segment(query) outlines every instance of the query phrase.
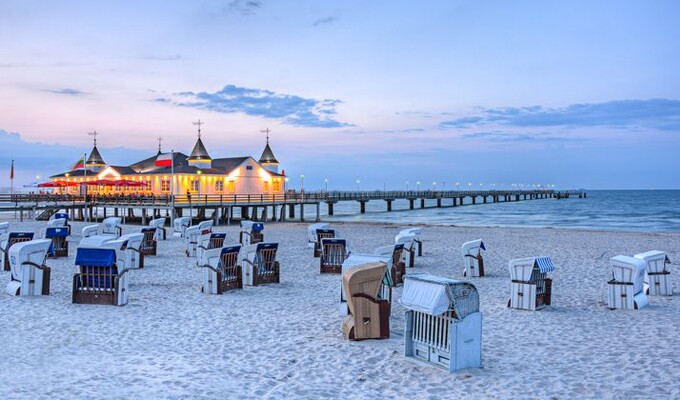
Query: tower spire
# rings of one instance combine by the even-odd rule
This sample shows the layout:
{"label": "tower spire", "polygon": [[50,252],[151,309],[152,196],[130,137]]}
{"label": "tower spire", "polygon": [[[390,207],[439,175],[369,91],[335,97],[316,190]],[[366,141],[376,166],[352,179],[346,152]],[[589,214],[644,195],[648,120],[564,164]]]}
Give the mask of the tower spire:
{"label": "tower spire", "polygon": [[158,143],[158,153],[159,153],[163,152],[161,150],[161,144],[163,140],[163,138],[159,136],[157,139]]}
{"label": "tower spire", "polygon": [[87,132],[88,134],[89,135],[94,137],[94,139],[93,141],[95,148],[97,144],[97,135],[99,135],[99,133],[95,130],[92,132]]}
{"label": "tower spire", "polygon": [[272,131],[268,128],[265,129],[260,131],[263,133],[266,133],[266,143],[268,146],[269,142],[269,133]]}
{"label": "tower spire", "polygon": [[205,124],[203,123],[205,122],[201,122],[200,118],[197,122],[192,122],[192,124],[198,126],[198,137],[200,140],[201,136],[201,125]]}

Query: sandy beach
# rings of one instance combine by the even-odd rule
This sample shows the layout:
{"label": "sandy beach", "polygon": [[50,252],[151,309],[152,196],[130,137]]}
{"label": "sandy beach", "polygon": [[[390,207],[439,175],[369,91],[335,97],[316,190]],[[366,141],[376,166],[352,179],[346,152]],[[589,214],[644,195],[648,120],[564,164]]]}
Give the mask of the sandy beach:
{"label": "sandy beach", "polygon": [[[146,257],[144,270],[131,271],[129,304],[123,307],[71,304],[71,290],[74,256],[83,223],[74,222],[69,257],[46,261],[52,269],[51,295],[32,298],[13,297],[4,293],[10,272],[0,272],[3,292],[0,296],[0,331],[4,340],[0,350],[0,398],[321,398],[500,398],[581,399],[585,398],[656,399],[680,398],[680,345],[680,267],[671,265],[675,297],[650,297],[650,306],[640,311],[609,311],[606,306],[606,283],[611,273],[609,258],[619,254],[631,255],[653,249],[666,251],[672,262],[680,261],[680,234],[583,231],[579,230],[426,226],[422,232],[424,255],[416,258],[416,268],[406,270],[462,279],[461,243],[482,237],[488,249],[485,255],[486,278],[470,278],[479,291],[483,318],[482,368],[450,373],[408,362],[403,355],[404,308],[393,302],[389,340],[343,341],[338,312],[340,275],[319,275],[318,263],[306,243],[306,223],[266,224],[264,240],[280,243],[281,283],[214,295],[200,293],[200,269],[184,253],[180,237],[159,242],[159,257]],[[534,312],[507,309],[510,282],[507,264],[510,259],[542,255],[553,257],[553,306]],[[403,225],[334,223],[338,236],[349,239],[353,253],[369,253],[379,246],[390,244]],[[11,230],[39,231],[46,225],[41,222],[11,223]],[[238,228],[218,226],[213,230],[227,233],[227,243],[238,243]],[[124,233],[139,232],[140,226],[125,226]],[[402,287],[396,287],[392,298],[399,299]]]}

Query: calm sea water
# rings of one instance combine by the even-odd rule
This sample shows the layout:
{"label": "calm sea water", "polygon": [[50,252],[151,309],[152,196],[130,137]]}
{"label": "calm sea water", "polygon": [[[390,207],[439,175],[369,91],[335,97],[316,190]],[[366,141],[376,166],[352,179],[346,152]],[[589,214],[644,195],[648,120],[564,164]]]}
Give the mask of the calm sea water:
{"label": "calm sea water", "polygon": [[[326,216],[327,208],[323,203],[321,207],[322,220],[331,221],[361,221],[403,223],[419,223],[435,225],[489,226],[538,227],[564,227],[584,229],[657,232],[680,232],[680,190],[626,190],[596,191],[587,191],[587,198],[553,199],[530,200],[517,202],[480,204],[471,206],[432,208],[408,210],[408,201],[394,201],[392,212],[387,212],[385,201],[372,201],[367,204],[367,214],[359,214],[359,202],[342,202],[335,205],[335,216]],[[306,217],[313,218],[317,210],[311,207],[305,210]],[[427,207],[435,205],[435,200],[426,202]],[[443,205],[450,205],[452,200],[444,200]],[[417,200],[416,207],[420,205]]]}

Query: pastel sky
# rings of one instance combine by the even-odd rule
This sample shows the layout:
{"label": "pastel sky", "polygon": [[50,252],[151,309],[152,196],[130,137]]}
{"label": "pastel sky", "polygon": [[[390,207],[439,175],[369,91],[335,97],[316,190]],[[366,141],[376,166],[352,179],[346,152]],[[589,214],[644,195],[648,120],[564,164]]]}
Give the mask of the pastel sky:
{"label": "pastel sky", "polygon": [[0,5],[0,188],[9,186],[9,160],[16,159],[15,187],[65,170],[92,147],[88,131],[97,130],[100,153],[109,164],[125,165],[156,153],[159,135],[164,149],[189,153],[197,137],[192,121],[203,120],[203,141],[213,158],[249,155],[259,158],[266,141],[262,129],[271,128],[271,147],[296,188],[303,173],[305,189],[322,189],[326,178],[330,189],[365,189],[391,189],[444,187],[467,185],[553,184],[564,188],[680,188],[680,1],[283,1],[253,0],[215,1],[61,1],[1,0]]}

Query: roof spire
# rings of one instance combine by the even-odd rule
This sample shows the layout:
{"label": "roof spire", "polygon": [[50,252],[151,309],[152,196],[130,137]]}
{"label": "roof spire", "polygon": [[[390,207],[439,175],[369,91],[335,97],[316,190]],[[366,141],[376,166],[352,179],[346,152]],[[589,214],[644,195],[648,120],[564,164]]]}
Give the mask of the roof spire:
{"label": "roof spire", "polygon": [[157,139],[158,143],[158,153],[160,154],[162,152],[161,149],[161,144],[163,140],[163,138],[159,136]]}
{"label": "roof spire", "polygon": [[269,133],[272,131],[268,128],[264,129],[266,130],[261,130],[262,133],[266,133],[266,143],[268,146],[269,142]]}
{"label": "roof spire", "polygon": [[204,123],[200,121],[200,119],[196,122],[192,122],[193,125],[197,125],[198,127],[198,137],[200,140],[201,136],[201,125],[204,124]]}
{"label": "roof spire", "polygon": [[96,139],[98,134],[100,134],[95,130],[92,132],[87,132],[88,134],[89,135],[94,137],[94,145],[96,148],[97,143],[97,139]]}

